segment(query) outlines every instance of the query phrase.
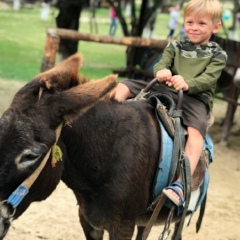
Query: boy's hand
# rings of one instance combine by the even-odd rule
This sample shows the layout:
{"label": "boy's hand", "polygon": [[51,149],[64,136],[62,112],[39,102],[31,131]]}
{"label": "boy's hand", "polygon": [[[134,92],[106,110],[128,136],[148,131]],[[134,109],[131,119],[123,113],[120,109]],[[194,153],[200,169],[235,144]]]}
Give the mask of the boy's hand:
{"label": "boy's hand", "polygon": [[159,70],[156,74],[156,77],[159,82],[166,82],[171,80],[172,76],[172,74],[170,70],[166,69],[161,69],[163,70]]}
{"label": "boy's hand", "polygon": [[178,89],[178,91],[182,89],[183,91],[187,91],[189,88],[188,84],[185,82],[184,78],[180,75],[174,75],[171,79],[171,80],[166,82],[167,85],[171,87],[172,85],[177,91]]}

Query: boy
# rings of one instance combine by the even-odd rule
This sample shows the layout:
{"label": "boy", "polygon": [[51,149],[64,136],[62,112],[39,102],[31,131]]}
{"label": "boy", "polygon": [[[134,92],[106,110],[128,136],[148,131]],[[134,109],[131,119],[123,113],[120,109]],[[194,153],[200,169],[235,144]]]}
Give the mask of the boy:
{"label": "boy", "polygon": [[[162,93],[170,93],[176,103],[177,99],[177,91],[181,89],[184,91],[183,103],[182,107],[183,113],[182,120],[188,132],[188,136],[185,148],[185,152],[189,159],[190,163],[191,174],[193,174],[203,150],[203,141],[206,133],[208,116],[213,106],[213,99],[216,83],[226,62],[227,56],[217,43],[209,42],[211,35],[217,33],[221,27],[222,5],[218,0],[191,0],[185,5],[184,12],[184,27],[187,39],[183,42],[175,41],[170,42],[164,50],[161,60],[154,66],[154,73],[160,84],[152,88],[152,91],[156,90]],[[118,84],[115,99],[121,101],[134,97],[138,92],[146,86],[146,82],[137,80],[127,80]],[[184,195],[182,181],[180,175],[177,180],[170,186],[165,188],[163,192],[173,203],[180,207],[184,202]]]}

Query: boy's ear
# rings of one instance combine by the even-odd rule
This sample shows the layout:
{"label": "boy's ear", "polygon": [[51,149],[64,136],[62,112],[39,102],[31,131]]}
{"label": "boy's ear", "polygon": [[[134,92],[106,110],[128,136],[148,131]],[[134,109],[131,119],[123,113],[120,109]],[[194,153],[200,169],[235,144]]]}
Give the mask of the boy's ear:
{"label": "boy's ear", "polygon": [[219,31],[222,26],[222,23],[220,22],[216,24],[215,24],[214,28],[212,32],[214,34],[215,34]]}

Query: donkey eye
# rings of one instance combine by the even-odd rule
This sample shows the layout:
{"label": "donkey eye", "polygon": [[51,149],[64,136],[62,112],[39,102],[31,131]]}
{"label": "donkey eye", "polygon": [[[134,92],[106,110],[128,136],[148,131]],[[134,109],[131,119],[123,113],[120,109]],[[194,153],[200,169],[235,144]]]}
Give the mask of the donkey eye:
{"label": "donkey eye", "polygon": [[18,169],[21,170],[27,169],[29,167],[35,164],[40,157],[42,156],[41,152],[37,151],[32,151],[29,149],[28,149],[24,151],[19,155],[16,160],[16,164]]}
{"label": "donkey eye", "polygon": [[28,154],[24,156],[23,156],[20,161],[19,163],[21,164],[21,163],[29,161],[34,161],[37,157],[38,159],[39,155],[32,154]]}

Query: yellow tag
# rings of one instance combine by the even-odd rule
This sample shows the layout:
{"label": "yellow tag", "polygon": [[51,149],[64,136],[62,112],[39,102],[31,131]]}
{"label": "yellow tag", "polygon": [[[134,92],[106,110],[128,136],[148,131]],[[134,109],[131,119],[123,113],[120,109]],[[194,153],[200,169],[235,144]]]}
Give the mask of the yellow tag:
{"label": "yellow tag", "polygon": [[62,161],[62,152],[59,146],[55,144],[52,148],[52,160],[53,164],[56,164],[58,161]]}

